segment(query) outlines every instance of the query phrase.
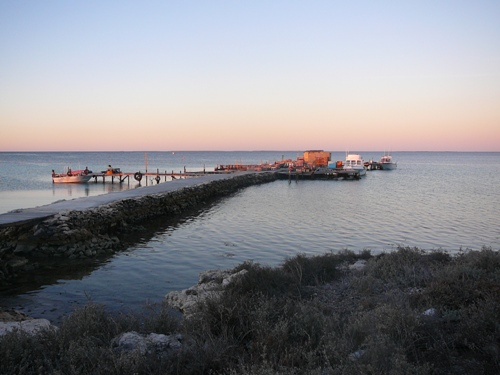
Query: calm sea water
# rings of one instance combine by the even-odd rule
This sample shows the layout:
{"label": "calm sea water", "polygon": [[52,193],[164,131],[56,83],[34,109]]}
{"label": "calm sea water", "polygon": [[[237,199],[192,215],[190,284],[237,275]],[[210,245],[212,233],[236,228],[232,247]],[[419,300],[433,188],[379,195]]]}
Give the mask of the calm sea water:
{"label": "calm sea water", "polygon": [[[159,302],[168,291],[183,289],[196,283],[200,271],[213,268],[229,268],[249,259],[267,265],[279,265],[287,258],[301,252],[310,255],[346,249],[357,251],[368,249],[375,253],[391,251],[400,245],[431,249],[443,249],[453,253],[463,249],[478,250],[485,246],[500,250],[500,153],[471,153],[399,152],[393,154],[399,169],[392,171],[369,171],[366,177],[358,181],[278,181],[245,189],[174,221],[163,219],[150,223],[146,231],[133,239],[127,251],[105,259],[82,264],[68,264],[43,273],[37,272],[16,284],[0,291],[0,304],[56,321],[89,298],[115,310],[142,306],[146,301]],[[133,179],[130,184],[92,183],[84,185],[52,185],[50,177],[50,170],[63,171],[67,165],[75,169],[86,167],[100,172],[109,164],[127,171],[144,171],[146,156],[149,171],[168,171],[212,169],[219,164],[249,164],[297,157],[301,152],[177,152],[133,153],[0,153],[0,212],[45,204],[58,200],[101,194],[120,189],[141,188]],[[380,152],[361,152],[365,159],[379,160]],[[343,160],[344,152],[332,152],[332,160]]]}

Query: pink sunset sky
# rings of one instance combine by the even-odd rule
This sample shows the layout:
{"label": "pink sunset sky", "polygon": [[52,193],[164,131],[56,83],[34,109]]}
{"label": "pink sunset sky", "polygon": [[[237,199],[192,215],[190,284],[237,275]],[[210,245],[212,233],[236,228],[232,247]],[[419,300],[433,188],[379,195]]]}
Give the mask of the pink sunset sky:
{"label": "pink sunset sky", "polygon": [[0,151],[187,150],[299,150],[500,151],[500,1],[494,1],[269,1],[196,1],[184,2],[162,1],[50,1],[2,1],[0,5]]}

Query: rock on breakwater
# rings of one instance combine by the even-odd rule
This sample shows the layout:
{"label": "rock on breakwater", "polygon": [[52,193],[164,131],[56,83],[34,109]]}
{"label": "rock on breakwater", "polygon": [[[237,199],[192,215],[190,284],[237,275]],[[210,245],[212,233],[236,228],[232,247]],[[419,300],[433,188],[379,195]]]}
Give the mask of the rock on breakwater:
{"label": "rock on breakwater", "polygon": [[179,215],[186,210],[202,206],[208,201],[233,193],[239,189],[257,184],[275,181],[276,175],[271,172],[233,174],[226,178],[199,184],[194,178],[192,185],[168,192],[149,194],[146,188],[143,194],[133,198],[126,198],[96,207],[80,210],[66,210],[44,219],[36,219],[32,221],[9,225],[0,228],[0,281],[4,282],[15,278],[18,274],[35,269],[39,259],[82,259],[109,254],[124,249],[123,236],[140,229],[140,225],[149,219]]}

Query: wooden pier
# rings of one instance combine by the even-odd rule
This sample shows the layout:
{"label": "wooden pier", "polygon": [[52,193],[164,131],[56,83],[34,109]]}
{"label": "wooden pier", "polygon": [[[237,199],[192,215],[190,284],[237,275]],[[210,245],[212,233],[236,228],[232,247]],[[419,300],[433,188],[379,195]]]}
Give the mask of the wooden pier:
{"label": "wooden pier", "polygon": [[361,176],[359,171],[355,170],[337,169],[322,168],[317,170],[311,171],[304,171],[296,170],[288,171],[284,170],[282,171],[278,171],[277,174],[279,179],[298,180],[336,180],[341,179],[348,180],[359,180]]}
{"label": "wooden pier", "polygon": [[[116,181],[119,183],[130,182],[131,177],[138,182],[141,182],[144,178],[147,186],[148,182],[157,183],[180,179],[184,179],[201,176],[209,174],[229,174],[237,171],[250,170],[254,171],[259,169],[254,166],[250,168],[243,168],[246,166],[241,166],[237,169],[217,169],[214,171],[205,171],[191,172],[185,171],[173,172],[175,171],[167,172],[168,171],[161,172],[158,170],[155,172],[119,172],[113,173],[105,172],[89,174],[96,183],[100,181],[104,183],[110,180],[112,184]],[[351,180],[357,180],[361,178],[359,171],[343,169],[319,168],[315,170],[303,170],[297,169],[291,170],[283,169],[274,171],[279,179],[298,180],[336,180],[340,179]]]}
{"label": "wooden pier", "polygon": [[369,162],[365,162],[365,166],[367,170],[382,170],[382,165],[378,162],[370,160]]}
{"label": "wooden pier", "polygon": [[170,180],[183,179],[210,174],[226,174],[231,172],[223,171],[212,172],[208,171],[191,172],[185,171],[173,172],[175,171],[167,172],[168,171],[161,172],[158,170],[155,172],[123,172],[119,171],[111,173],[106,171],[99,173],[89,173],[88,176],[90,176],[95,183],[102,181],[103,184],[107,181],[122,183],[126,182],[130,183],[130,179],[131,177],[138,182],[141,182],[144,178],[147,183],[149,178],[154,182],[159,183],[163,180],[165,182]]}

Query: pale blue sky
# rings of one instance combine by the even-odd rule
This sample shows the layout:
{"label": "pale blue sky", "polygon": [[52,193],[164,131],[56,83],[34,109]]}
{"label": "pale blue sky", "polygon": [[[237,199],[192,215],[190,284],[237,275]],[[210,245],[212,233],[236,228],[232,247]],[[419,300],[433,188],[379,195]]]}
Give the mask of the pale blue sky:
{"label": "pale blue sky", "polygon": [[[500,1],[158,1],[2,1],[0,10],[0,150],[240,150],[321,148],[331,150],[455,150],[500,151]],[[96,138],[92,144],[82,142],[78,137],[82,132]],[[104,141],[110,131],[117,137],[112,144]]]}

